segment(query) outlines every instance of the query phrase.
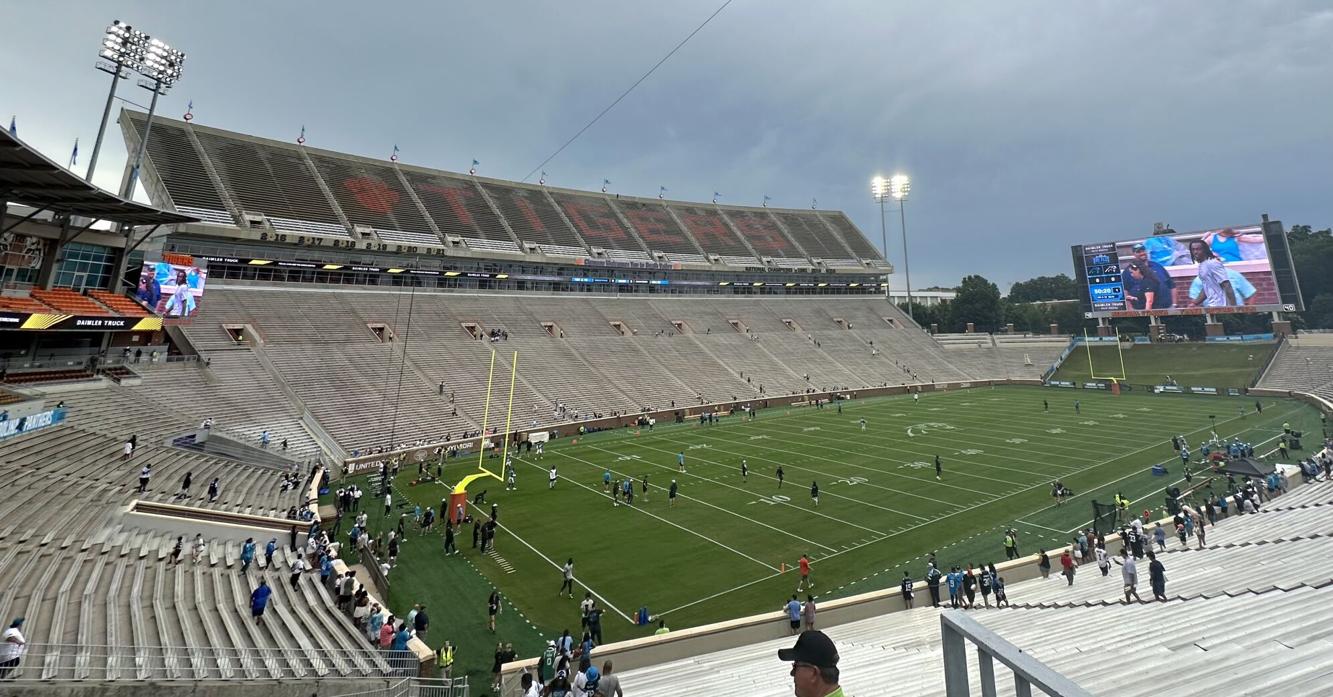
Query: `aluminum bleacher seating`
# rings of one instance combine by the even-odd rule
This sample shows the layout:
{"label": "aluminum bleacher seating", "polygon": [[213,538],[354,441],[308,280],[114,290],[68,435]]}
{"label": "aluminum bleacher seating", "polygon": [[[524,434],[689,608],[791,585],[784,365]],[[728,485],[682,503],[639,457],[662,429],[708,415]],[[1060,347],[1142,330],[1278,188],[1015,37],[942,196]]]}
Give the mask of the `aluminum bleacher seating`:
{"label": "aluminum bleacher seating", "polygon": [[1315,334],[1301,334],[1296,339],[1284,341],[1257,385],[1262,388],[1311,392],[1327,399],[1333,399],[1333,335]]}
{"label": "aluminum bleacher seating", "polygon": [[[971,617],[1091,693],[1130,697],[1169,694],[1208,694],[1237,689],[1246,694],[1314,694],[1324,692],[1333,668],[1320,658],[1333,648],[1327,628],[1333,620],[1333,574],[1323,564],[1333,544],[1333,483],[1303,485],[1267,504],[1265,512],[1222,519],[1209,533],[1209,545],[1203,550],[1173,546],[1159,557],[1166,568],[1168,601],[1124,604],[1118,565],[1105,578],[1089,563],[1079,570],[1071,587],[1058,575],[1009,584],[1007,591],[1012,608],[970,610]],[[938,613],[920,600],[926,595],[918,585],[917,608],[823,629],[838,646],[842,686],[848,694],[945,695]],[[625,691],[648,696],[677,694],[682,676],[688,676],[692,690],[711,693],[777,696],[790,694],[791,682],[775,653],[794,641],[788,637],[620,672]],[[997,662],[994,682],[999,695],[1015,695],[1011,672]],[[1141,593],[1148,598],[1146,560],[1139,565]],[[973,695],[981,687],[974,661],[970,661]],[[1300,495],[1306,503],[1283,508]]]}
{"label": "aluminum bleacher seating", "polygon": [[817,212],[775,211],[770,214],[786,232],[808,255],[828,260],[849,260],[856,266],[853,252],[842,240],[841,234],[825,225]]}
{"label": "aluminum bleacher seating", "polygon": [[515,185],[499,182],[478,183],[480,191],[485,192],[516,235],[520,241],[543,245],[545,253],[572,256],[587,256],[583,241],[576,234],[541,188]]}
{"label": "aluminum bleacher seating", "polygon": [[[277,229],[342,237],[348,237],[346,228],[316,180],[301,148],[293,145],[251,138],[236,138],[225,132],[198,126],[188,126],[201,147],[201,155],[216,173],[232,202],[241,213],[262,213]],[[205,176],[204,172],[191,173],[197,179]]]}

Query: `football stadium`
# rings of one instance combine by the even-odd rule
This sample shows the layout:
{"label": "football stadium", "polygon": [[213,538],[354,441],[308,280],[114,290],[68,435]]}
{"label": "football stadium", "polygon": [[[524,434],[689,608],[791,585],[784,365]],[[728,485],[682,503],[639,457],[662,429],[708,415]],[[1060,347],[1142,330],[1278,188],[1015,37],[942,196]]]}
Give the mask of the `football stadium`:
{"label": "football stadium", "polygon": [[[504,176],[384,156],[254,128],[239,113],[287,109],[204,83],[179,104],[193,64],[227,59],[184,51],[126,19],[87,39],[112,87],[88,168],[23,136],[53,111],[16,114],[0,138],[0,695],[400,696],[795,695],[1080,695],[1333,694],[1325,628],[1333,624],[1333,431],[1333,338],[1320,319],[1330,296],[1317,248],[1330,232],[1281,222],[1265,200],[1245,201],[1249,220],[1202,219],[1187,233],[1150,220],[1115,234],[1069,227],[1045,275],[1002,294],[985,276],[1009,277],[1004,262],[977,253],[961,286],[911,290],[909,258],[928,278],[945,253],[907,253],[912,176],[890,170],[831,185],[865,199],[853,210],[687,196],[570,185],[514,171]],[[117,192],[93,181],[101,148],[125,154]],[[115,94],[133,78],[151,93],[148,106]],[[195,114],[205,95],[243,108]],[[1053,277],[1061,290],[1037,298],[1022,294]]]}

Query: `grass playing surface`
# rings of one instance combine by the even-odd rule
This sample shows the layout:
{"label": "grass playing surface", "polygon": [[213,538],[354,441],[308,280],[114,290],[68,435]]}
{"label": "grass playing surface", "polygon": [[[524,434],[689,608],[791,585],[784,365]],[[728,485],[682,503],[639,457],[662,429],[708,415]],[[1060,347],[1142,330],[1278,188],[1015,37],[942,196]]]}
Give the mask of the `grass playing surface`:
{"label": "grass playing surface", "polygon": [[[1168,374],[1183,386],[1234,387],[1247,388],[1274,349],[1274,344],[1181,343],[1177,344],[1126,344],[1123,353],[1125,382],[1135,385],[1163,385]],[[1092,378],[1086,346],[1078,346],[1051,378],[1081,383]],[[1115,345],[1092,347],[1092,366],[1097,377],[1121,376],[1120,358]]]}
{"label": "grass playing surface", "polygon": [[[1135,501],[1135,509],[1162,507],[1162,489],[1179,478],[1179,462],[1169,445],[1171,435],[1184,435],[1196,452],[1214,414],[1220,436],[1241,435],[1266,452],[1287,420],[1297,429],[1318,432],[1317,413],[1296,402],[1264,398],[1262,416],[1254,412],[1254,399],[1128,393],[1120,397],[1092,390],[1002,387],[927,394],[916,403],[909,397],[872,398],[818,410],[810,407],[764,410],[753,422],[732,416],[715,425],[659,425],[654,432],[626,429],[553,442],[539,462],[530,455],[516,461],[518,490],[508,492],[499,480],[474,482],[470,493],[487,490],[487,505],[470,509],[474,516],[489,516],[491,501],[499,504],[496,554],[483,556],[471,548],[471,526],[461,528],[457,540],[464,553],[443,558],[440,531],[425,538],[410,532],[392,578],[391,604],[403,612],[414,602],[428,602],[434,624],[428,642],[435,647],[446,637],[459,646],[459,667],[469,673],[488,672],[496,640],[513,641],[521,657],[539,654],[541,642],[567,628],[579,637],[579,603],[586,588],[600,598],[606,642],[650,633],[627,620],[642,605],[677,628],[777,609],[798,584],[793,567],[803,552],[811,556],[817,597],[825,599],[897,585],[905,569],[918,579],[924,575],[924,556],[936,550],[943,565],[1002,561],[1001,529],[1014,525],[1024,554],[1058,546],[1091,520],[1091,498],[1107,503],[1118,490]],[[438,482],[411,486],[415,466],[395,480],[397,502],[438,508],[449,489]],[[635,505],[614,506],[601,485],[605,470],[635,479]],[[494,583],[509,601],[495,636],[485,630],[485,598]],[[574,600],[557,597],[560,564],[573,556],[578,580]],[[447,461],[443,478],[450,482],[476,470],[476,456]],[[1058,477],[1078,495],[1061,508],[1052,506],[1050,483]],[[379,500],[369,500],[372,532],[398,517],[383,519]],[[1170,463],[1171,477],[1153,477],[1147,470],[1158,462]],[[680,484],[678,500],[669,507],[666,490],[673,478]],[[554,490],[547,487],[547,468],[555,464],[560,478]],[[943,458],[943,480],[935,481],[934,456]],[[809,497],[812,481],[821,488],[818,508]],[[645,502],[639,480],[648,474],[651,489]],[[686,454],[686,472],[676,471],[679,452]],[[740,459],[748,460],[749,479],[741,478]],[[488,459],[486,467],[500,474],[499,459]],[[778,465],[786,472],[781,488],[774,474]]]}

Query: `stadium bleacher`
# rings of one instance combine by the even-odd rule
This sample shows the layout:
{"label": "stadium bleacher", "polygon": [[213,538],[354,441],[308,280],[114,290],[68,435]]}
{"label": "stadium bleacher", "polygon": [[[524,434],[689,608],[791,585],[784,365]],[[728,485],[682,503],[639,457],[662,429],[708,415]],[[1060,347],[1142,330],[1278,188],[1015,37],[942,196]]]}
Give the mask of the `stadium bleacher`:
{"label": "stadium bleacher", "polygon": [[[1294,484],[1291,493],[1275,498],[1258,514],[1230,516],[1208,530],[1208,544],[1203,550],[1180,546],[1173,537],[1159,557],[1166,569],[1167,601],[1124,604],[1118,565],[1104,578],[1091,563],[1080,568],[1071,587],[1060,575],[1008,584],[1006,591],[1013,607],[967,611],[974,619],[1093,694],[1117,695],[1208,694],[1238,690],[1240,694],[1321,694],[1333,673],[1333,666],[1320,658],[1330,650],[1326,628],[1333,619],[1333,574],[1324,565],[1294,561],[1325,559],[1333,541],[1333,483]],[[888,613],[874,618],[823,628],[839,648],[841,683],[847,694],[944,695],[939,611],[930,607],[923,585],[918,583],[915,609]],[[619,672],[626,692],[645,696],[677,694],[682,675],[702,694],[790,695],[791,681],[775,653],[793,642],[789,637]],[[998,695],[1015,695],[1013,678],[1004,666],[995,667],[995,683]],[[1139,564],[1140,592],[1148,597],[1146,559]],[[980,678],[972,661],[971,690],[980,694]],[[1108,551],[1118,553],[1119,542],[1108,541]]]}
{"label": "stadium bleacher", "polygon": [[[253,286],[211,284],[209,301],[184,333],[211,362],[212,383],[201,386],[240,419],[237,428],[250,436],[264,428],[298,435],[302,449],[313,447],[293,425],[304,407],[348,450],[384,444],[391,431],[398,441],[428,440],[481,427],[490,348],[499,351],[498,366],[507,372],[512,352],[520,352],[515,416],[522,425],[557,423],[553,406],[562,403],[584,415],[697,405],[701,394],[706,401],[761,398],[799,393],[987,378],[1002,372],[1005,377],[1038,378],[1064,344],[1064,339],[994,340],[988,335],[968,335],[976,356],[942,345],[915,327],[898,309],[880,298],[757,298],[618,298],[452,293]],[[260,423],[261,407],[243,393],[257,383],[279,391],[286,384],[300,401],[280,408],[268,424]],[[222,325],[252,325],[252,344],[237,347]],[[397,424],[379,418],[399,399]],[[261,353],[277,373],[265,376],[265,361],[245,358],[251,351]],[[392,341],[382,342],[368,327],[387,326]],[[503,330],[509,339],[493,343],[486,334]]]}
{"label": "stadium bleacher", "polygon": [[1333,334],[1311,333],[1302,333],[1295,338],[1284,341],[1258,383],[1258,387],[1287,391],[1308,392],[1333,401]]}
{"label": "stadium bleacher", "polygon": [[[275,230],[346,240],[367,231],[384,243],[447,248],[455,237],[471,251],[525,255],[525,244],[537,245],[537,252],[550,256],[591,257],[597,249],[605,259],[616,261],[655,261],[653,253],[663,254],[668,262],[711,264],[715,260],[729,266],[759,266],[759,258],[771,258],[775,268],[810,269],[819,258],[824,269],[866,271],[865,262],[883,264],[883,257],[842,213],[697,204],[627,197],[478,178],[304,147],[157,117],[154,131],[166,134],[147,148],[147,167],[166,192],[165,206],[195,212],[208,223],[227,224],[248,214],[263,215]],[[128,127],[141,130],[146,115],[127,110]]]}

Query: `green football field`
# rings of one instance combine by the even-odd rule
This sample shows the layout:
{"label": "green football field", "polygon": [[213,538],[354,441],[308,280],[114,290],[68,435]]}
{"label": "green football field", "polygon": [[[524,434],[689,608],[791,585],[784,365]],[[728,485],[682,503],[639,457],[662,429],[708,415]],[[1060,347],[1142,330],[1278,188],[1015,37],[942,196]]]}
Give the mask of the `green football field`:
{"label": "green football field", "polygon": [[1126,344],[1121,351],[1115,346],[1100,345],[1092,347],[1092,361],[1090,366],[1087,346],[1076,347],[1051,379],[1072,381],[1080,384],[1095,375],[1099,377],[1120,377],[1122,359],[1125,382],[1135,385],[1160,385],[1169,376],[1182,386],[1229,387],[1245,388],[1250,385],[1275,348],[1274,342],[1241,344],[1188,342],[1177,344]]}
{"label": "green football field", "polygon": [[[606,642],[649,634],[629,621],[641,606],[678,628],[777,609],[798,584],[793,567],[802,553],[811,555],[817,598],[826,599],[898,585],[904,570],[921,579],[925,556],[935,550],[943,565],[1003,561],[1002,529],[1015,526],[1023,553],[1057,547],[1092,519],[1090,500],[1109,501],[1117,490],[1135,501],[1135,509],[1161,507],[1163,487],[1180,479],[1179,463],[1168,440],[1183,434],[1194,448],[1215,429],[1221,437],[1240,435],[1266,453],[1285,422],[1318,433],[1317,412],[1296,402],[1264,398],[1260,415],[1252,398],[1202,397],[1028,387],[999,387],[926,394],[916,403],[909,397],[871,398],[819,410],[809,407],[763,410],[753,422],[730,416],[715,425],[659,425],[654,431],[625,429],[552,442],[540,462],[528,454],[517,460],[518,489],[508,492],[500,480],[475,481],[470,492],[487,491],[487,504],[470,510],[484,518],[497,503],[499,530],[493,555],[472,550],[471,525],[459,531],[460,556],[443,557],[441,536],[409,535],[392,578],[391,604],[402,612],[415,602],[428,602],[434,625],[428,643],[449,639],[459,646],[460,669],[488,672],[496,641],[513,641],[520,656],[537,655],[542,639],[579,630],[578,601],[590,590],[603,607]],[[413,484],[415,466],[395,480],[396,499],[437,508],[449,489],[440,483]],[[601,483],[606,470],[616,479],[635,478],[635,504],[614,506]],[[485,600],[493,584],[508,601],[495,636],[485,629]],[[574,557],[578,582],[574,599],[558,597],[559,565]],[[448,460],[443,477],[449,483],[478,469],[476,457]],[[1058,478],[1078,495],[1063,507],[1053,507],[1049,484]],[[372,533],[386,523],[380,502],[369,499]],[[1148,470],[1159,461],[1170,464],[1170,477],[1153,477]],[[667,489],[674,478],[680,486],[675,506],[668,505]],[[554,490],[547,487],[547,469],[555,464],[559,478]],[[936,481],[933,459],[943,459],[943,481]],[[812,481],[820,486],[819,506],[809,496]],[[645,501],[639,481],[647,474],[651,488]],[[749,478],[740,476],[741,459],[748,461]],[[677,453],[685,455],[685,472],[677,469]],[[774,472],[780,465],[786,474],[780,486]],[[498,458],[485,465],[499,474]]]}

